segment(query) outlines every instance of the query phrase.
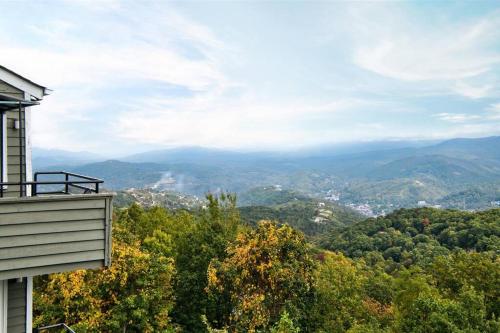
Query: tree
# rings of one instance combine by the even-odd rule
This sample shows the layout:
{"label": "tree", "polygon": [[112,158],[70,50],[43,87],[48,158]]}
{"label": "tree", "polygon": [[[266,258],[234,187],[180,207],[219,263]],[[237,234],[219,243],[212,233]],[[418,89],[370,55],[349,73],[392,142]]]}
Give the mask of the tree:
{"label": "tree", "polygon": [[242,332],[255,332],[259,330],[268,330],[280,319],[280,315],[286,311],[296,322],[300,322],[306,312],[306,303],[311,294],[313,277],[313,263],[303,235],[286,225],[279,227],[274,223],[267,221],[261,221],[258,225],[257,229],[238,234],[234,243],[228,247],[226,260],[213,260],[208,270],[209,290],[212,295],[219,295],[225,292],[229,293],[232,306],[226,325],[233,331]]}
{"label": "tree", "polygon": [[300,329],[294,325],[293,321],[289,316],[288,312],[285,310],[281,316],[279,321],[274,325],[270,331],[270,333],[299,333]]}
{"label": "tree", "polygon": [[374,321],[377,326],[378,321],[382,322],[384,318],[392,315],[390,301],[387,302],[386,296],[379,294],[387,292],[378,285],[381,281],[381,276],[386,277],[382,272],[376,276],[367,276],[363,262],[356,262],[339,253],[326,252],[315,272],[315,282],[316,300],[312,312],[310,321],[315,331],[324,332],[343,332],[360,325]]}
{"label": "tree", "polygon": [[128,244],[116,240],[113,246],[113,264],[109,268],[102,270],[80,270],[69,273],[51,275],[45,284],[39,284],[34,293],[34,301],[37,311],[35,325],[63,322],[70,324],[76,331],[87,332],[119,331],[124,332],[165,332],[174,327],[171,322],[170,313],[174,302],[172,284],[175,271],[173,260],[155,253],[149,253],[141,250],[138,243]]}
{"label": "tree", "polygon": [[500,327],[500,323],[495,317],[488,319],[487,314],[484,294],[470,286],[462,286],[458,291],[451,294],[438,288],[436,281],[430,274],[418,269],[402,272],[396,283],[398,291],[395,299],[396,311],[396,321],[395,330],[403,332],[429,333],[448,332],[452,333],[459,332],[497,332]]}
{"label": "tree", "polygon": [[224,194],[219,196],[207,195],[208,204],[205,210],[200,211],[194,222],[193,227],[186,231],[176,242],[176,252],[175,259],[178,272],[175,287],[176,304],[173,311],[173,318],[183,327],[185,332],[202,332],[206,330],[206,325],[203,321],[203,315],[210,326],[218,327],[226,321],[225,317],[228,311],[229,302],[226,296],[222,294],[217,297],[207,294],[206,289],[208,284],[207,271],[210,261],[214,259],[223,260],[226,256],[226,247],[235,239],[239,226],[239,215],[236,206],[236,200],[235,196]]}
{"label": "tree", "polygon": [[486,306],[488,319],[496,318],[500,318],[500,291],[498,287],[500,284],[500,258],[488,253],[480,253],[460,251],[456,251],[452,255],[438,257],[433,263],[429,270],[436,282],[437,286],[446,297],[452,298],[463,290],[472,288],[478,292],[482,293],[484,297]]}

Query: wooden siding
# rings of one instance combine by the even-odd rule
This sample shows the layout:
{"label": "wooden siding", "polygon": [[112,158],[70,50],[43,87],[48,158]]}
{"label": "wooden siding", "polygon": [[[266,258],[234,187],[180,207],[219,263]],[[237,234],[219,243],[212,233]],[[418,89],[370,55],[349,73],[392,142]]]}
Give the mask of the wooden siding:
{"label": "wooden siding", "polygon": [[79,195],[45,196],[21,198],[8,198],[0,199],[0,280],[4,279],[45,274],[72,270],[82,268],[93,268],[107,266],[110,260],[112,196],[107,194],[87,194]]}
{"label": "wooden siding", "polygon": [[6,95],[12,97],[19,99],[24,99],[24,92],[12,86],[1,80],[0,81],[0,94]]}
{"label": "wooden siding", "polygon": [[20,281],[16,280],[18,279],[8,281],[8,293],[7,324],[8,329],[7,330],[8,333],[26,333],[26,287],[27,285],[26,278],[24,278]]}
{"label": "wooden siding", "polygon": [[[25,123],[25,113],[22,109],[21,116],[20,129],[14,129],[14,122],[19,119],[19,112],[16,110],[6,112],[7,116],[7,177],[9,182],[21,182],[26,180],[26,152]],[[20,187],[16,185],[9,185],[4,191],[4,197],[20,197]],[[21,167],[22,169],[22,177],[21,174]]]}

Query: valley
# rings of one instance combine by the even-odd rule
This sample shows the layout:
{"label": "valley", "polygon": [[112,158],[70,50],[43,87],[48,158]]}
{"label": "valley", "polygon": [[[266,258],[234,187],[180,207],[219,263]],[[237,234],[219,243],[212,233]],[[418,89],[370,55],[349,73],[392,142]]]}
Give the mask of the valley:
{"label": "valley", "polygon": [[[56,168],[84,174],[92,174],[104,180],[107,189],[115,191],[128,191],[128,195],[136,196],[147,205],[159,203],[167,207],[178,205],[189,208],[199,204],[206,193],[232,192],[238,195],[240,206],[262,206],[270,194],[264,188],[294,192],[298,200],[313,200],[350,208],[365,216],[377,216],[386,214],[396,209],[426,206],[467,210],[480,210],[500,206],[500,136],[474,139],[454,139],[427,145],[415,143],[395,144],[386,143],[358,145],[351,149],[352,153],[345,147],[326,147],[294,152],[237,152],[200,148],[183,148],[155,151],[123,157],[118,160],[84,163],[80,160],[73,160],[75,155],[49,154],[34,161],[34,167],[39,170]],[[174,204],[175,196],[185,196],[179,201],[186,203]],[[276,204],[272,202],[263,206]]]}

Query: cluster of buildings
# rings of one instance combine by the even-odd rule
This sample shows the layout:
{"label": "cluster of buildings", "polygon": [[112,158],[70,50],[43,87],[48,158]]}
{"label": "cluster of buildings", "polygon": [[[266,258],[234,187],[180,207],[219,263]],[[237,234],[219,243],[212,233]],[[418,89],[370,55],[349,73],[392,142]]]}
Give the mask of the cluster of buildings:
{"label": "cluster of buildings", "polygon": [[181,194],[173,192],[161,191],[157,191],[149,189],[139,189],[131,188],[124,191],[127,195],[129,195],[140,205],[144,207],[160,206],[171,209],[192,209],[202,207],[205,203],[205,201],[195,196]]}
{"label": "cluster of buildings", "polygon": [[328,190],[324,198],[324,199],[328,201],[335,202],[340,200],[340,192],[337,191],[333,189],[329,189],[331,190]]}
{"label": "cluster of buildings", "polygon": [[428,207],[440,209],[442,208],[442,206],[438,204],[433,205],[429,203],[428,203],[424,200],[420,200],[422,201],[418,201],[417,204],[418,207]]}
{"label": "cluster of buildings", "polygon": [[378,215],[374,213],[372,207],[368,204],[366,203],[362,204],[358,204],[350,203],[345,205],[351,208],[368,217],[375,217]]}
{"label": "cluster of buildings", "polygon": [[323,224],[327,222],[331,219],[333,215],[333,211],[329,209],[327,209],[324,202],[319,202],[318,205],[317,214],[312,219],[314,223]]}

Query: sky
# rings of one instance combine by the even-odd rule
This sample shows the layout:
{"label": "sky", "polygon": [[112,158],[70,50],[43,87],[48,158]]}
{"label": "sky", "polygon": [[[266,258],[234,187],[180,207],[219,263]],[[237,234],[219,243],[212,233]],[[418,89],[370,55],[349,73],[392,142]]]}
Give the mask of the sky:
{"label": "sky", "polygon": [[38,147],[121,155],[165,147],[199,146],[243,150],[286,150],[326,144],[379,140],[413,140],[500,135],[500,3],[494,2],[338,2],[264,1],[242,2],[185,1],[181,2],[149,1],[47,1],[2,1],[0,11],[0,64],[54,90],[32,113],[33,144]]}

